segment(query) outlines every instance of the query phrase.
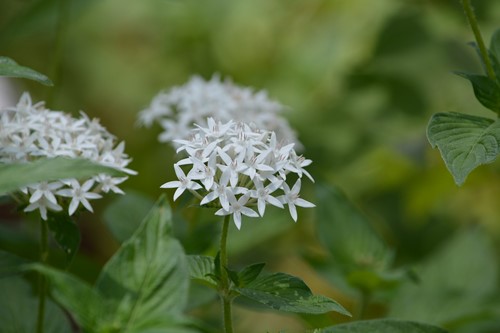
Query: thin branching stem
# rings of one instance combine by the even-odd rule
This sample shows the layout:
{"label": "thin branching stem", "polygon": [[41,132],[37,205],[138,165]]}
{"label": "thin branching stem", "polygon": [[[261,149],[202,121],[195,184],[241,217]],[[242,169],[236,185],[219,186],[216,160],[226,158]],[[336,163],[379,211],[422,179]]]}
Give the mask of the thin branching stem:
{"label": "thin branching stem", "polygon": [[[39,301],[38,305],[37,328],[37,333],[43,333],[44,331],[45,306],[46,302],[47,286],[47,280],[45,276],[40,272],[38,277],[39,291]],[[40,260],[42,264],[47,263],[49,254],[48,239],[48,227],[47,223],[44,219],[40,219],[40,223],[41,227],[40,232]]]}
{"label": "thin branching stem", "polygon": [[233,333],[232,322],[231,308],[232,298],[230,294],[230,283],[228,275],[226,269],[228,265],[227,252],[227,238],[230,220],[230,215],[225,215],[221,234],[220,245],[220,276],[221,280],[220,289],[220,294],[222,302],[222,306],[224,326],[224,333]]}
{"label": "thin branching stem", "polygon": [[471,28],[473,32],[482,58],[485,65],[487,74],[490,79],[496,81],[496,75],[494,70],[486,47],[479,28],[474,11],[470,2],[470,0],[462,0],[463,7],[467,18]]}

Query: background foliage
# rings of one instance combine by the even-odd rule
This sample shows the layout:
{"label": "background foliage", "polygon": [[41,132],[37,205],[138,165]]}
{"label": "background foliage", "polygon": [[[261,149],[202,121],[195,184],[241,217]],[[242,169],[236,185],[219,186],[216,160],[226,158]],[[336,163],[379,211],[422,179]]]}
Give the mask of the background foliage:
{"label": "background foliage", "polygon": [[[214,72],[233,78],[236,83],[269,90],[270,95],[290,107],[289,118],[305,147],[304,154],[315,162],[309,169],[320,184],[329,184],[326,189],[310,185],[303,196],[319,205],[317,210],[302,210],[297,225],[278,212],[264,221],[245,219],[242,231],[231,230],[228,247],[233,261],[243,264],[266,261],[268,271],[284,271],[301,277],[316,292],[332,297],[356,314],[360,290],[369,291],[371,301],[364,315],[368,318],[390,316],[442,325],[454,332],[497,332],[500,328],[498,260],[500,239],[500,169],[499,162],[477,168],[460,189],[455,185],[439,155],[428,143],[424,132],[432,113],[453,111],[491,118],[490,114],[474,97],[468,81],[450,73],[455,70],[480,73],[481,69],[474,50],[465,44],[473,39],[458,0],[303,1],[267,0],[240,1],[150,0],[66,1],[64,27],[57,35],[57,14],[60,4],[55,0],[9,0],[0,2],[0,54],[49,76],[56,89],[19,79],[0,80],[0,104],[14,104],[22,91],[29,90],[35,101],[50,98],[48,107],[76,113],[81,109],[98,118],[113,133],[127,142],[127,151],[134,159],[130,167],[140,173],[125,183],[132,192],[123,198],[111,197],[96,203],[96,214],[81,214],[82,247],[70,270],[93,284],[101,267],[135,228],[129,228],[144,216],[161,192],[159,185],[174,178],[172,165],[176,157],[174,150],[155,141],[160,129],[146,130],[135,126],[137,114],[159,90],[186,82],[193,73],[209,78]],[[187,206],[187,201],[173,203],[174,231],[188,253],[213,254],[218,227],[215,217]],[[302,317],[259,312],[258,306],[238,307],[234,315],[238,327],[254,327],[256,332],[284,330],[289,333],[349,320],[339,315]],[[28,258],[37,258],[36,221],[19,223],[26,218],[15,212],[15,205],[2,197],[0,233],[0,248]],[[476,13],[487,41],[498,26],[500,7],[499,1],[475,1]],[[207,302],[214,295],[195,289],[187,307],[208,322],[217,323],[217,314]],[[353,207],[327,212],[336,202],[350,199]],[[377,253],[361,270],[359,255]],[[134,211],[133,216],[121,216],[120,204]],[[61,264],[65,256],[54,251],[53,264]],[[331,238],[318,238],[320,228],[328,228]],[[417,284],[404,276],[413,270],[421,283]],[[56,47],[58,37],[65,42]]]}

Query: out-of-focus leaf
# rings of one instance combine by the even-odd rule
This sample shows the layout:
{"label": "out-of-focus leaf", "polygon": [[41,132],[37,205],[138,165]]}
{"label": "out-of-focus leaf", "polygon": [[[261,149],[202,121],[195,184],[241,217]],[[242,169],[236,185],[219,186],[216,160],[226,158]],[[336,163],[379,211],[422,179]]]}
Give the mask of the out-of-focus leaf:
{"label": "out-of-focus leaf", "polygon": [[53,85],[52,81],[46,76],[34,70],[24,66],[19,65],[13,60],[7,57],[0,57],[0,76],[10,77],[23,78],[33,80],[45,85],[49,86]]}
{"label": "out-of-focus leaf", "polygon": [[48,215],[48,220],[47,220],[49,228],[53,233],[55,239],[57,243],[62,249],[66,255],[67,261],[69,264],[76,254],[80,245],[80,240],[81,238],[79,229],[75,222],[66,214],[58,213],[54,213],[50,212]]}
{"label": "out-of-focus leaf", "polygon": [[[38,298],[32,292],[29,284],[19,277],[0,278],[0,331],[3,333],[31,333],[36,331]],[[59,309],[51,300],[46,300],[46,304],[44,326],[44,332],[49,333],[64,333],[71,332],[71,326],[64,312]]]}
{"label": "out-of-focus leaf", "polygon": [[256,279],[260,274],[265,265],[265,263],[256,263],[258,264],[253,264],[242,269],[238,274],[238,278],[240,285],[240,286],[244,286],[250,283]]}
{"label": "out-of-focus leaf", "polygon": [[490,44],[490,48],[489,50],[493,57],[495,57],[498,62],[500,62],[500,29],[497,29],[493,34],[491,38]]}
{"label": "out-of-focus leaf", "polygon": [[282,273],[276,273],[267,276],[258,278],[242,288],[235,288],[241,295],[258,302],[268,307],[278,310],[288,312],[315,314],[319,314],[334,311],[349,316],[351,314],[346,310],[337,302],[327,297],[319,295],[313,295],[310,289],[302,280],[297,277]]}
{"label": "out-of-focus leaf", "polygon": [[24,186],[42,181],[46,181],[69,178],[80,178],[94,176],[101,173],[105,173],[115,176],[123,176],[124,173],[112,168],[95,163],[85,159],[73,159],[59,157],[51,159],[41,159],[34,162],[24,163],[0,164],[0,195],[16,190]]}
{"label": "out-of-focus leaf", "polygon": [[474,93],[477,99],[482,105],[491,110],[497,113],[500,113],[500,84],[496,81],[486,76],[480,75],[471,74],[460,72],[456,72],[456,74],[465,78],[469,80],[473,87]]}
{"label": "out-of-focus leaf", "polygon": [[442,157],[448,169],[452,175],[457,185],[462,185],[470,172],[478,166],[484,164],[490,163],[495,160],[499,152],[500,138],[500,121],[496,121],[486,118],[457,113],[437,113],[432,116],[427,128],[427,136],[429,141],[433,148],[438,147]]}
{"label": "out-of-focus leaf", "polygon": [[104,221],[112,233],[118,241],[122,242],[130,238],[139,226],[142,220],[154,205],[154,201],[148,197],[138,192],[130,191],[126,191],[126,194],[118,198],[108,206],[104,212],[103,217]]}
{"label": "out-of-focus leaf", "polygon": [[68,273],[46,266],[39,264],[31,264],[25,267],[28,270],[34,270],[44,275],[50,281],[51,289],[51,294],[58,303],[71,313],[76,322],[88,331],[94,331],[98,332],[99,321],[109,315],[110,311],[105,307],[103,298],[90,285],[78,278]]}
{"label": "out-of-focus leaf", "polygon": [[318,236],[323,245],[328,249],[336,265],[342,270],[345,277],[354,287],[369,291],[378,288],[384,283],[383,272],[387,271],[392,260],[392,252],[379,237],[366,218],[347,198],[340,190],[334,187],[318,184],[317,188],[318,198],[317,206],[318,216],[317,226],[318,230]]}
{"label": "out-of-focus leaf", "polygon": [[439,251],[422,264],[416,271],[420,280],[419,284],[409,283],[402,285],[391,304],[389,316],[402,319],[415,320],[437,324],[445,324],[451,321],[482,313],[497,288],[498,274],[498,264],[493,246],[484,231],[478,228],[466,228],[458,233]]}
{"label": "out-of-focus leaf", "polygon": [[374,320],[360,321],[328,327],[319,330],[319,333],[447,333],[444,329],[424,323],[420,323],[409,321],[404,321],[389,319],[381,319],[379,320]]}
{"label": "out-of-focus leaf", "polygon": [[215,269],[214,258],[208,256],[194,255],[188,255],[187,258],[189,273],[191,279],[201,282],[213,288],[217,287],[216,281],[212,278],[215,274]]}
{"label": "out-of-focus leaf", "polygon": [[23,264],[27,264],[28,260],[13,254],[6,251],[0,250],[0,278],[2,278],[19,272]]}
{"label": "out-of-focus leaf", "polygon": [[142,328],[148,327],[167,318],[171,321],[175,317],[181,318],[181,313],[185,308],[188,294],[189,276],[185,253],[177,240],[171,237],[171,210],[164,195],[158,201],[141,225],[131,238],[126,241],[104,267],[96,283],[96,289],[108,300],[113,300],[117,305],[114,321],[122,322],[123,332],[134,332]]}

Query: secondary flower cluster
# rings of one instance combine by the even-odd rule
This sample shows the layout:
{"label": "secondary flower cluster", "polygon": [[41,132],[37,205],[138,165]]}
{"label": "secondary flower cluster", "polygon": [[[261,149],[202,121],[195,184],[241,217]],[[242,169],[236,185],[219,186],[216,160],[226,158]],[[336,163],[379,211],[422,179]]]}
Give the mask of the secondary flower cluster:
{"label": "secondary flower cluster", "polygon": [[[312,177],[305,169],[312,161],[296,154],[293,143],[285,144],[277,140],[275,132],[257,129],[256,125],[239,122],[220,122],[208,117],[207,128],[199,125],[190,132],[191,138],[175,140],[179,147],[176,152],[184,151],[188,156],[173,165],[178,180],[165,183],[161,188],[175,188],[174,201],[187,189],[200,200],[201,205],[217,207],[216,215],[233,215],[234,224],[241,229],[241,215],[253,217],[264,216],[267,203],[282,208],[287,204],[293,221],[297,220],[296,206],[307,207],[315,207],[312,203],[300,198],[301,179],[304,174],[313,181]],[[291,189],[287,182],[292,178],[297,178]],[[258,213],[251,208],[257,206]]]}
{"label": "secondary flower cluster", "polygon": [[298,143],[295,133],[290,127],[286,119],[279,114],[286,108],[279,103],[269,99],[265,91],[254,92],[251,88],[243,87],[236,85],[229,80],[222,80],[215,74],[209,82],[198,76],[193,76],[185,85],[161,92],[155,96],[149,107],[141,112],[139,116],[139,123],[149,127],[155,122],[159,123],[164,130],[159,137],[160,142],[171,142],[178,138],[185,139],[195,123],[203,126],[207,126],[206,119],[212,117],[221,121],[227,121],[231,120],[245,122],[253,122],[260,128],[276,132],[279,137],[289,142]]}
{"label": "secondary flower cluster", "polygon": [[[83,111],[80,118],[75,118],[62,112],[45,109],[43,101],[33,105],[29,93],[24,93],[15,107],[7,108],[0,110],[0,163],[26,162],[45,157],[50,158],[61,156],[71,158],[84,158],[122,171],[128,174],[135,174],[136,172],[126,168],[131,160],[124,152],[124,141],[116,145],[115,138],[95,119],[91,120]],[[129,177],[113,177],[105,174],[101,174],[86,180],[68,179],[32,184],[20,190],[28,204],[24,211],[39,210],[42,218],[47,220],[47,210],[60,211],[69,199],[68,214],[73,215],[80,205],[91,211],[93,210],[88,200],[100,198],[100,193],[114,192],[122,194],[124,192],[117,186]]]}

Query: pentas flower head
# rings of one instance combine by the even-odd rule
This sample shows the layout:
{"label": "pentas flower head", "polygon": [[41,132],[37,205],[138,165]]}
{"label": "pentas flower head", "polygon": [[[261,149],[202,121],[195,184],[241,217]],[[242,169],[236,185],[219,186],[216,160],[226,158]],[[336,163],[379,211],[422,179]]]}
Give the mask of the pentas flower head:
{"label": "pentas flower head", "polygon": [[[122,171],[128,174],[136,174],[136,172],[127,168],[131,160],[124,152],[125,142],[116,143],[116,138],[100,125],[97,119],[91,119],[81,111],[81,118],[75,118],[62,112],[46,109],[43,102],[33,104],[29,93],[24,93],[15,107],[11,107],[0,110],[0,163],[28,162],[41,158],[51,158],[60,156],[71,158],[84,158]],[[113,192],[123,194],[118,185],[125,181],[128,177],[113,177],[105,174],[101,174],[89,179],[64,179],[55,181],[32,184],[20,190],[22,196],[26,199],[27,205],[25,211],[39,210],[42,218],[47,219],[47,211],[61,211],[67,206],[68,214],[73,215],[81,205],[87,210],[92,211],[92,207],[89,200],[101,198],[101,193]]]}
{"label": "pentas flower head", "polygon": [[284,141],[298,143],[297,137],[285,118],[280,115],[286,108],[278,102],[269,99],[265,91],[255,91],[251,88],[236,85],[228,79],[222,81],[219,76],[215,75],[208,81],[198,76],[193,76],[185,85],[161,92],[154,97],[149,107],[141,112],[139,116],[139,124],[149,127],[156,122],[160,124],[164,130],[159,137],[159,141],[172,143],[177,147],[173,141],[177,139],[187,139],[194,123],[205,127],[208,125],[206,121],[207,117],[212,117],[224,122],[231,120],[243,122],[253,122],[259,128],[276,132]]}
{"label": "pentas flower head", "polygon": [[282,208],[287,205],[293,221],[297,221],[297,207],[315,207],[312,203],[300,198],[301,181],[304,175],[312,181],[312,177],[305,169],[312,161],[296,154],[293,143],[287,144],[277,140],[276,132],[258,129],[255,124],[231,121],[223,122],[208,118],[205,126],[197,125],[190,133],[189,138],[174,141],[179,145],[177,152],[184,152],[188,156],[173,165],[178,180],[166,182],[161,188],[175,188],[174,201],[187,190],[200,200],[200,204],[218,208],[216,215],[232,215],[236,228],[241,229],[242,215],[253,217],[264,216],[267,204]]}

